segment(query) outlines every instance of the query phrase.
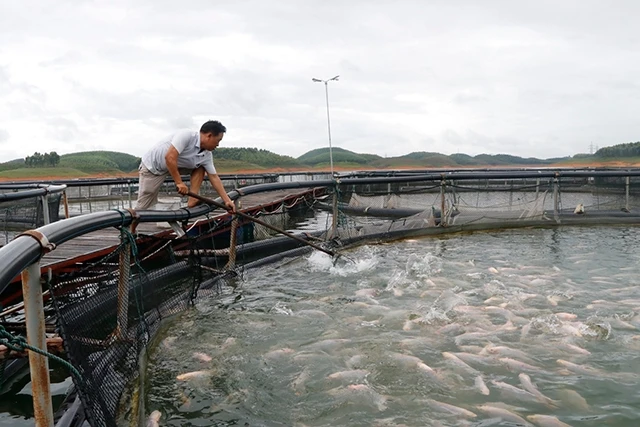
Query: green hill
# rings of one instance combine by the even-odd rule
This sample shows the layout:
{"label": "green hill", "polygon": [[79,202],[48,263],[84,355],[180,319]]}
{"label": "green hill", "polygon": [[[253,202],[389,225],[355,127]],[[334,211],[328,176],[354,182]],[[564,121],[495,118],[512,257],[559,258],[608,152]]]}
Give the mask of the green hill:
{"label": "green hill", "polygon": [[[466,167],[503,166],[523,166],[581,164],[587,165],[594,162],[612,161],[625,162],[640,162],[640,142],[632,142],[601,148],[594,154],[577,153],[573,156],[546,159],[526,158],[505,154],[481,154],[473,156],[462,153],[447,155],[435,152],[413,152],[405,155],[393,157],[383,157],[372,154],[357,153],[338,147],[332,148],[334,166],[341,169],[380,169]],[[61,155],[58,167],[26,167],[25,159],[16,159],[0,164],[0,177],[11,178],[32,178],[52,176],[81,176],[89,174],[110,174],[135,173],[140,163],[140,158],[126,153],[109,151],[89,151]],[[214,153],[214,160],[217,168],[222,173],[276,169],[303,170],[321,169],[326,170],[330,166],[329,147],[324,147],[308,151],[297,158],[277,154],[264,149],[252,148],[218,148]]]}
{"label": "green hill", "polygon": [[59,166],[64,167],[77,169],[83,172],[93,173],[124,172],[128,173],[137,170],[140,163],[140,158],[125,153],[108,151],[89,151],[67,154],[61,156]]}
{"label": "green hill", "polygon": [[[331,149],[334,165],[340,163],[344,163],[360,165],[365,165],[378,160],[383,158],[376,155],[355,153],[341,148],[336,147]],[[329,148],[320,148],[308,152],[297,158],[298,161],[302,164],[310,166],[317,166],[323,164],[330,164],[330,157]]]}
{"label": "green hill", "polygon": [[216,164],[222,159],[248,163],[263,168],[275,168],[280,167],[289,168],[303,166],[298,160],[292,157],[279,155],[264,149],[250,148],[217,148],[213,153],[214,161]]}

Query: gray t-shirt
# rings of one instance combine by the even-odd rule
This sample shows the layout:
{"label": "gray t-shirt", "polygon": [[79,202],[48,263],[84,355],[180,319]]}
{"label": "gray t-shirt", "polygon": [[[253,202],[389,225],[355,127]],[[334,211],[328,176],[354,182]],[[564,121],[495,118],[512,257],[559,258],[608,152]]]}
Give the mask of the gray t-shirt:
{"label": "gray t-shirt", "polygon": [[178,159],[178,168],[188,169],[192,170],[198,167],[203,166],[207,173],[212,175],[217,173],[213,163],[212,152],[207,150],[200,150],[200,132],[186,129],[178,131],[173,134],[166,137],[154,146],[142,156],[141,162],[145,165],[148,170],[154,174],[159,175],[167,173],[167,167],[165,157],[171,145],[175,147],[179,154]]}

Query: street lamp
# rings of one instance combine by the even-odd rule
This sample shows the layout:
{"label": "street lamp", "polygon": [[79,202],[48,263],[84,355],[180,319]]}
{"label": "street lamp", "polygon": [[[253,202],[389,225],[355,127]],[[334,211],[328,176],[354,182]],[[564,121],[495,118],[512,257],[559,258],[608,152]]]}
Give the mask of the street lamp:
{"label": "street lamp", "polygon": [[313,78],[312,79],[313,82],[319,82],[324,83],[325,87],[326,100],[327,116],[328,132],[329,148],[330,164],[332,178],[334,175],[333,163],[332,150],[332,145],[330,123],[329,107],[328,88],[328,81],[338,81],[339,75],[337,75],[330,79],[324,80]]}

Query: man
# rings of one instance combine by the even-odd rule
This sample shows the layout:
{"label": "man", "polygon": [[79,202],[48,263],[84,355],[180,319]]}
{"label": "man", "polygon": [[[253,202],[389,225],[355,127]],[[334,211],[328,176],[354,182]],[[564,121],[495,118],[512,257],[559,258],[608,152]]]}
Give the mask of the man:
{"label": "man", "polygon": [[[136,210],[143,210],[152,208],[158,202],[158,194],[165,179],[169,174],[173,178],[179,194],[186,195],[190,188],[181,180],[181,174],[190,175],[190,184],[192,193],[198,193],[206,171],[210,183],[220,196],[229,211],[235,212],[234,204],[227,194],[213,164],[212,151],[218,146],[226,131],[226,127],[217,121],[207,121],[202,126],[199,132],[188,130],[181,130],[165,138],[143,155],[139,169],[139,189]],[[199,203],[198,199],[190,197],[187,206],[194,207]]]}

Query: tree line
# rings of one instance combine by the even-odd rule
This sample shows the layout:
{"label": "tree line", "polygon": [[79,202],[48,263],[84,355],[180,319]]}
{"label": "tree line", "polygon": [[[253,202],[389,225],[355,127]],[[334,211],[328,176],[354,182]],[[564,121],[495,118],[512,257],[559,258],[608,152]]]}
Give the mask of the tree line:
{"label": "tree line", "polygon": [[25,165],[28,167],[54,167],[58,165],[60,161],[60,156],[54,151],[48,153],[42,153],[36,152],[31,156],[25,157]]}
{"label": "tree line", "polygon": [[599,157],[640,157],[640,142],[629,142],[631,143],[620,144],[609,147],[600,148],[600,149],[596,151],[595,155]]}

